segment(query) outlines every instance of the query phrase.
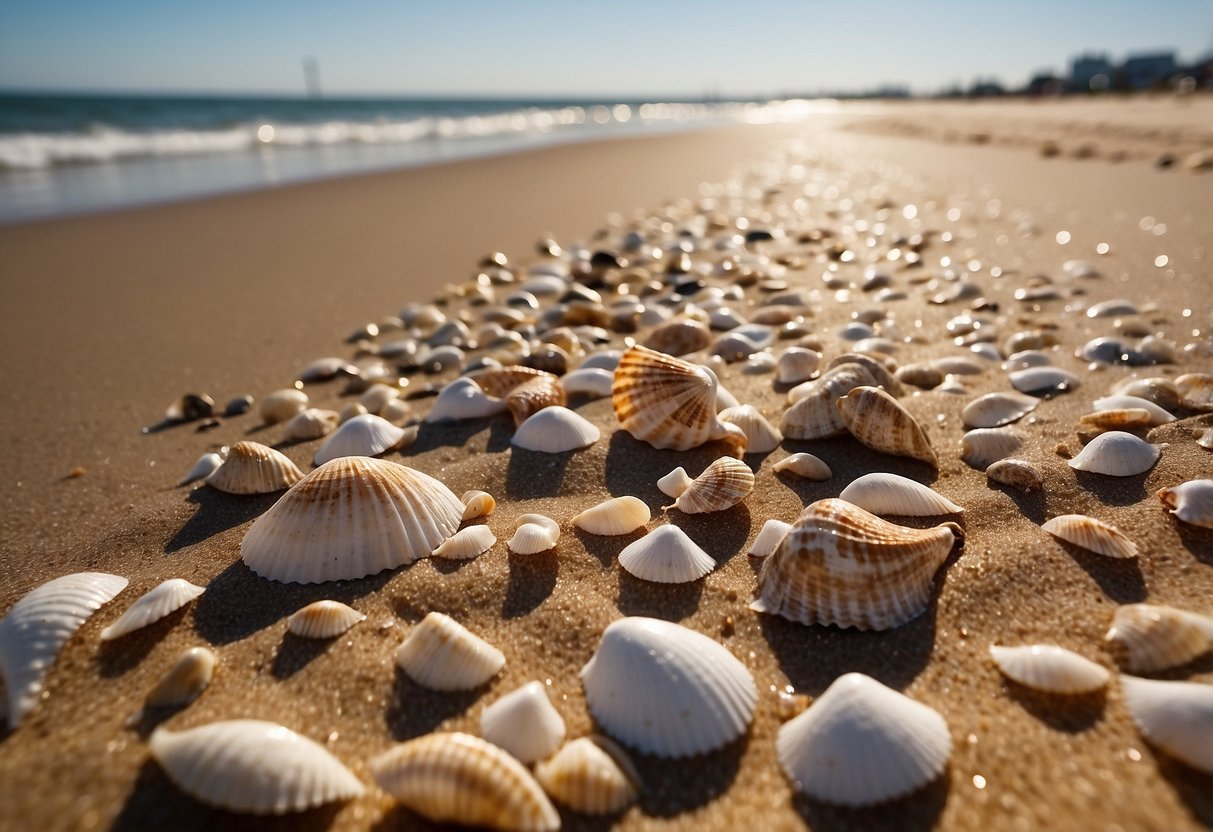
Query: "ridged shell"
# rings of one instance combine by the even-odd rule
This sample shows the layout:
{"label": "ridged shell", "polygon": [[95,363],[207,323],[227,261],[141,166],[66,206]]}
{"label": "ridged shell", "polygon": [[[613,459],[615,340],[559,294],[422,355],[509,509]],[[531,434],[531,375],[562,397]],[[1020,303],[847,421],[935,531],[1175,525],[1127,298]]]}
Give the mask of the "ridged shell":
{"label": "ridged shell", "polygon": [[597,427],[576,412],[562,406],[549,406],[529,417],[517,429],[511,441],[512,445],[528,450],[546,453],[563,453],[587,447],[597,442],[602,435]]}
{"label": "ridged shell", "polygon": [[1066,514],[1054,518],[1041,525],[1043,530],[1065,541],[1105,556],[1116,558],[1132,558],[1137,556],[1138,552],[1136,545],[1126,536],[1112,525],[1089,516],[1074,514]]}
{"label": "ridged shell", "polygon": [[992,428],[1013,423],[1034,410],[1038,405],[1040,400],[1034,397],[1018,393],[993,392],[983,395],[972,401],[963,409],[962,415],[965,426],[973,428]]}
{"label": "ridged shell", "polygon": [[765,558],[774,553],[792,528],[791,524],[775,519],[769,519],[764,524],[751,546],[748,553],[752,558]]}
{"label": "ridged shell", "polygon": [[822,359],[822,353],[801,347],[790,347],[779,356],[777,363],[777,377],[779,382],[785,384],[799,384],[814,377],[817,373]]}
{"label": "ridged shell", "polygon": [[1029,368],[1008,373],[1008,378],[1015,389],[1023,393],[1064,393],[1077,389],[1080,385],[1079,378],[1074,374],[1061,368],[1049,366],[1042,366]]}
{"label": "ridged shell", "polygon": [[1150,412],[1143,408],[1124,408],[1122,409],[1110,409],[1100,410],[1080,416],[1079,423],[1082,427],[1101,431],[1123,429],[1137,429],[1151,426],[1154,422]]}
{"label": "ridged shell", "polygon": [[665,757],[683,757],[714,751],[741,737],[752,720],[757,702],[757,689],[748,669],[723,646],[707,636],[670,622],[633,616],[615,621],[606,628],[597,651],[581,671],[587,705],[595,721],[614,737],[644,753]]}
{"label": "ridged shell", "polygon": [[466,560],[474,558],[485,552],[495,544],[497,539],[487,525],[474,525],[460,530],[434,550],[433,557],[451,560]]}
{"label": "ridged shell", "polygon": [[1010,457],[1022,448],[1022,440],[1012,431],[1005,428],[969,430],[962,438],[962,446],[961,459],[970,466],[978,470],[985,471],[995,462]]}
{"label": "ridged shell", "polygon": [[287,628],[290,633],[302,638],[321,639],[332,638],[342,634],[358,623],[366,619],[366,615],[341,602],[330,600],[319,600],[300,609],[287,618]]}
{"label": "ridged shell", "polygon": [[783,437],[776,427],[751,405],[740,405],[722,410],[718,415],[721,421],[736,425],[747,437],[746,453],[768,454],[781,444]]}
{"label": "ridged shell", "polygon": [[694,481],[681,466],[657,480],[657,486],[661,492],[672,498],[676,498],[686,491]]}
{"label": "ridged shell", "polygon": [[489,369],[475,375],[474,379],[477,384],[488,396],[499,399],[503,399],[512,391],[521,385],[539,378],[556,378],[553,374],[519,365],[512,365],[503,367]]}
{"label": "ridged shell", "polygon": [[927,529],[914,529],[893,524],[841,499],[824,499],[808,505],[774,554],[765,560],[758,579],[758,598],[749,606],[759,612],[774,614],[805,625],[824,624],[868,630],[881,630],[895,628],[919,616],[929,605],[935,574],[946,561],[956,541],[963,540],[963,531],[953,522]]}
{"label": "ridged shell", "polygon": [[567,401],[564,390],[557,382],[556,376],[544,375],[525,382],[512,390],[506,398],[507,407],[512,415],[516,426],[520,426],[527,418],[545,408],[565,405]]}
{"label": "ridged shell", "polygon": [[464,493],[460,499],[464,506],[462,520],[468,520],[491,515],[496,505],[496,501],[491,495],[484,491],[472,490]]}
{"label": "ridged shell", "polygon": [[459,527],[464,506],[444,484],[425,474],[395,463],[362,457],[342,457],[326,463],[309,474],[252,524],[241,545],[241,558],[257,575],[285,583],[314,583],[361,578],[427,557]]}
{"label": "ridged shell", "polygon": [[300,390],[293,388],[287,388],[275,391],[262,398],[259,407],[259,414],[265,424],[273,424],[286,421],[302,410],[306,408],[309,400],[307,394]]}
{"label": "ridged shell", "polygon": [[1213,528],[1213,478],[1189,481],[1173,487],[1160,489],[1156,494],[1162,502],[1177,518],[1185,523],[1205,528]]}
{"label": "ridged shell", "polygon": [[128,582],[126,578],[104,573],[87,572],[73,574],[54,579],[32,590],[20,599],[0,622],[0,674],[3,678],[7,696],[7,716],[9,726],[14,729],[37,703],[45,674],[54,663],[61,648],[90,616],[124,589]]}
{"label": "ridged shell", "polygon": [[1056,646],[1040,645],[1013,647],[990,645],[989,651],[1000,671],[1010,679],[1029,688],[1050,693],[1070,695],[1089,693],[1107,686],[1110,676],[1105,668],[1073,652]]}
{"label": "ridged shell", "polygon": [[1145,604],[1133,604],[1118,607],[1105,638],[1123,649],[1126,668],[1133,672],[1148,673],[1165,670],[1185,664],[1213,649],[1213,616],[1201,615],[1165,606]]}
{"label": "ridged shell", "polygon": [[877,472],[861,476],[845,487],[838,497],[877,515],[924,516],[959,513],[963,512],[963,508],[950,501],[927,486],[896,474]]}
{"label": "ridged shell", "polygon": [[401,744],[370,761],[370,769],[379,786],[411,810],[433,821],[491,828],[508,832],[555,832],[560,826],[560,817],[531,774],[516,760],[501,749],[479,738],[460,733],[433,733]]}
{"label": "ridged shell", "polygon": [[434,423],[446,421],[457,421],[490,417],[507,409],[505,399],[488,395],[475,381],[469,378],[457,378],[446,385],[438,395],[430,412],[423,420],[428,423]]}
{"label": "ridged shell", "polygon": [[501,697],[483,710],[480,719],[480,733],[484,739],[508,752],[523,763],[530,764],[549,757],[560,747],[565,735],[565,724],[559,713],[552,705],[543,682],[532,681]]}
{"label": "ridged shell", "polygon": [[302,479],[303,474],[291,460],[277,450],[255,442],[241,441],[232,445],[226,460],[216,471],[207,478],[207,484],[223,492],[242,495],[270,493],[288,488]]}
{"label": "ridged shell", "polygon": [[145,700],[145,707],[179,707],[190,703],[200,695],[211,682],[217,662],[215,654],[207,647],[192,647],[183,652],[147,696]]}
{"label": "ridged shell", "polygon": [[567,395],[587,395],[597,398],[610,397],[614,379],[612,372],[600,368],[583,366],[571,372],[560,378],[559,382]]}
{"label": "ridged shell", "polygon": [[392,424],[380,416],[368,413],[349,419],[336,430],[316,451],[313,462],[318,466],[341,457],[374,457],[398,446],[404,438],[405,430]]}
{"label": "ridged shell", "polygon": [[832,478],[832,471],[825,462],[812,454],[802,452],[793,454],[777,462],[772,466],[772,470],[777,473],[786,472],[795,476],[815,481],[825,481]]}
{"label": "ridged shell", "polygon": [[101,641],[109,641],[158,621],[198,597],[205,591],[204,587],[197,586],[183,579],[177,578],[166,580],[142,596],[129,607],[117,621],[103,629],[100,635]]}
{"label": "ridged shell", "polygon": [[755,476],[747,464],[731,457],[722,457],[711,463],[677,498],[672,506],[687,514],[718,512],[732,508],[754,490]]}
{"label": "ridged shell", "polygon": [[560,526],[552,519],[540,514],[526,514],[518,518],[515,532],[508,544],[509,549],[518,554],[536,554],[553,548],[560,538]]}
{"label": "ridged shell", "polygon": [[224,463],[224,458],[219,452],[209,452],[200,456],[188,473],[177,482],[177,486],[182,486],[208,477],[216,471]]}
{"label": "ridged shell", "polygon": [[989,480],[1011,486],[1023,491],[1043,490],[1044,484],[1043,479],[1040,474],[1031,463],[1021,459],[1008,458],[993,462],[986,469],[986,474]]}
{"label": "ridged shell", "polygon": [[535,777],[547,794],[557,801],[579,813],[593,815],[615,814],[624,810],[637,800],[640,778],[622,749],[604,736],[581,737],[564,745],[554,757],[537,765],[535,769]]}
{"label": "ridged shell", "polygon": [[896,364],[890,359],[885,357],[856,351],[840,354],[829,362],[829,368],[844,366],[860,366],[873,380],[870,384],[865,382],[866,386],[881,387],[892,396],[896,398],[902,396],[903,388],[892,372]]}
{"label": "ridged shell", "polygon": [[1109,431],[1095,437],[1073,458],[1067,462],[1074,469],[1112,476],[1134,476],[1148,471],[1159,460],[1160,448],[1127,432]]}
{"label": "ridged shell", "polygon": [[938,468],[938,460],[927,436],[915,418],[891,396],[882,389],[873,387],[858,387],[839,400],[838,405],[847,429],[862,443],[879,452],[916,458]]}
{"label": "ridged shell", "polygon": [[278,724],[254,720],[230,720],[179,732],[159,728],[151,736],[149,744],[152,755],[178,787],[203,803],[236,812],[282,815],[360,796],[365,790],[358,778],[329,752],[317,743]]}
{"label": "ridged shell", "polygon": [[673,356],[680,356],[705,349],[711,341],[711,333],[708,326],[696,320],[674,319],[655,327],[643,343],[647,348]]}
{"label": "ridged shell", "polygon": [[846,433],[846,425],[841,412],[836,404],[840,397],[849,394],[854,388],[877,383],[865,366],[857,364],[844,364],[830,369],[822,377],[793,388],[788,393],[788,399],[792,406],[784,413],[780,428],[786,439],[809,440],[834,437]]}
{"label": "ridged shell", "polygon": [[715,568],[715,561],[686,535],[679,527],[672,525],[663,525],[630,544],[619,553],[619,564],[630,574],[643,580],[661,583],[683,583],[699,579]]}
{"label": "ridged shell", "polygon": [[572,521],[574,525],[592,534],[608,536],[628,534],[645,525],[651,518],[650,510],[644,502],[633,496],[622,496],[607,500],[574,516]]}
{"label": "ridged shell", "polygon": [[944,771],[951,753],[951,739],[947,723],[938,712],[860,673],[848,673],[836,679],[806,711],[781,726],[775,745],[780,765],[795,789],[816,799],[835,804],[860,807],[881,803],[914,792],[936,779]]}
{"label": "ridged shell", "polygon": [[339,422],[339,414],[335,411],[316,408],[308,408],[301,411],[287,421],[284,430],[284,439],[289,442],[313,440],[325,436],[334,430]]}
{"label": "ridged shell", "polygon": [[428,688],[444,691],[460,691],[474,689],[488,682],[504,667],[505,658],[501,651],[472,633],[449,616],[436,612],[430,612],[411,630],[395,654],[397,665],[415,682]]}
{"label": "ridged shell", "polygon": [[1206,428],[1194,430],[1194,437],[1199,446],[1208,450],[1213,450],[1213,429]]}
{"label": "ridged shell", "polygon": [[1207,774],[1213,774],[1213,685],[1178,681],[1158,681],[1122,675],[1120,680],[1123,697],[1134,722],[1149,741],[1177,759]]}

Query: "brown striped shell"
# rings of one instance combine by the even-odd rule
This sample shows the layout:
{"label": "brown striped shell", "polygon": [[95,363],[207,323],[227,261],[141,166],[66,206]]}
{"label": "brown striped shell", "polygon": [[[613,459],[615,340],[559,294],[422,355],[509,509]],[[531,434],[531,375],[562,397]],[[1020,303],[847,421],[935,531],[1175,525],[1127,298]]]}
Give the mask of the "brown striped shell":
{"label": "brown striped shell", "polygon": [[859,441],[878,452],[915,458],[938,468],[938,460],[928,438],[916,419],[889,394],[877,387],[857,387],[839,400],[838,407],[847,428]]}
{"label": "brown striped shell", "polygon": [[732,507],[754,490],[755,478],[749,466],[737,459],[730,457],[721,457],[709,465],[677,498],[673,506],[688,514],[722,511]]}
{"label": "brown striped shell", "polygon": [[678,318],[666,322],[654,328],[644,342],[645,347],[673,356],[679,356],[705,349],[711,341],[711,334],[708,326],[699,321],[683,318]]}
{"label": "brown striped shell", "polygon": [[520,385],[538,378],[548,377],[555,378],[553,374],[519,365],[511,365],[503,367],[489,369],[475,375],[474,380],[487,395],[496,398],[503,398]]}
{"label": "brown striped shell", "polygon": [[564,391],[555,376],[546,374],[524,382],[512,390],[506,398],[507,406],[513,417],[515,426],[519,426],[530,416],[542,409],[553,406],[564,406],[567,401]]}
{"label": "brown striped shell", "polygon": [[243,441],[232,444],[226,461],[207,480],[207,484],[221,491],[234,494],[255,494],[270,493],[288,488],[303,478],[303,474],[291,460],[277,450],[256,442]]}
{"label": "brown striped shell", "polygon": [[792,406],[784,413],[780,430],[786,438],[804,440],[828,438],[845,433],[846,427],[841,413],[836,405],[837,400],[857,387],[875,384],[875,380],[864,366],[857,364],[843,364],[831,369],[819,378],[793,388],[788,394]]}
{"label": "brown striped shell", "polygon": [[547,793],[554,799],[580,813],[593,815],[612,814],[623,811],[637,799],[640,778],[623,749],[603,735],[579,738],[566,744],[550,759],[537,765],[535,771],[536,778]]}
{"label": "brown striped shell", "polygon": [[1119,607],[1114,615],[1112,625],[1104,639],[1118,647],[1127,669],[1135,673],[1150,673],[1165,670],[1185,664],[1213,649],[1213,616],[1203,615],[1166,606],[1145,604],[1132,604]]}

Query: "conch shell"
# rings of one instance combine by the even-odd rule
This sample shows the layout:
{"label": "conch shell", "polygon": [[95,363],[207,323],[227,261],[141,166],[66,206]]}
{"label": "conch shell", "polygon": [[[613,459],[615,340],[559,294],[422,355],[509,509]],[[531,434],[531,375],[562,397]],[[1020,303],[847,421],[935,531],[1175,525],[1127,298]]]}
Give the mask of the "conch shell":
{"label": "conch shell", "polygon": [[837,404],[847,429],[863,444],[879,452],[918,459],[938,468],[938,460],[927,436],[914,417],[889,394],[877,387],[857,387],[838,400]]}

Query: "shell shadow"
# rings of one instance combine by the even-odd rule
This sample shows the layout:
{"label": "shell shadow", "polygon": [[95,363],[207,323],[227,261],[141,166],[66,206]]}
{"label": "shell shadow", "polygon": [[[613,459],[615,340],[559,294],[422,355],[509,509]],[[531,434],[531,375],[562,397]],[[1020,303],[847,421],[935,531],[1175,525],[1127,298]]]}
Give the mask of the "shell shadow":
{"label": "shell shadow", "polygon": [[604,472],[605,485],[611,496],[634,495],[651,506],[668,504],[670,499],[657,488],[656,481],[677,467],[684,467],[691,476],[696,476],[712,462],[724,455],[723,443],[714,442],[685,451],[662,450],[636,439],[620,428],[612,434],[605,459]]}
{"label": "shell shadow", "polygon": [[1160,749],[1151,747],[1155,757],[1159,774],[1175,789],[1179,797],[1204,828],[1213,828],[1213,789],[1210,776],[1172,758]]}
{"label": "shell shadow", "polygon": [[849,832],[853,830],[877,830],[884,829],[910,832],[935,828],[948,799],[950,788],[949,772],[945,770],[942,775],[923,788],[901,798],[871,807],[853,808],[829,804],[798,793],[793,800],[793,806],[811,829],[821,832]]}
{"label": "shell shadow", "polygon": [[617,608],[628,616],[644,616],[674,621],[680,621],[694,614],[698,608],[704,587],[704,579],[678,584],[667,584],[645,581],[619,569],[619,591],[617,599]]}
{"label": "shell shadow", "polygon": [[102,677],[111,678],[122,675],[142,662],[147,656],[180,622],[191,605],[187,604],[149,625],[110,641],[102,641],[97,660]]}
{"label": "shell shadow", "polygon": [[302,638],[294,635],[288,631],[277,648],[271,668],[271,673],[276,679],[285,680],[307,667],[310,663],[328,650],[332,644],[339,636],[324,639]]}
{"label": "shell shadow", "polygon": [[1135,476],[1119,477],[1083,471],[1074,469],[1077,484],[1083,489],[1094,496],[1103,504],[1113,506],[1126,506],[1135,504],[1143,500],[1148,494],[1145,483],[1152,470]]}
{"label": "shell shadow", "polygon": [[816,481],[800,477],[784,472],[779,472],[774,474],[777,480],[795,493],[806,506],[818,500],[834,496],[841,490],[835,481],[836,477],[823,481]]}
{"label": "shell shadow", "polygon": [[464,713],[493,685],[495,680],[491,680],[484,685],[468,691],[440,691],[427,688],[414,682],[403,670],[397,669],[391,701],[385,716],[388,730],[396,741],[405,741],[434,731],[446,720]]}
{"label": "shell shadow", "polygon": [[599,561],[604,568],[613,568],[617,562],[620,552],[629,545],[647,534],[649,530],[647,526],[625,535],[604,536],[592,534],[574,526],[573,533],[588,553]]}
{"label": "shell shadow", "polygon": [[688,764],[686,759],[668,759],[647,755],[631,753],[631,759],[640,775],[640,782],[644,784],[639,800],[639,806],[649,817],[670,818],[705,805],[726,792],[736,777],[749,740],[749,732],[720,750],[693,758],[693,764]]}
{"label": "shell shadow", "polygon": [[752,521],[748,507],[742,502],[724,511],[704,514],[686,514],[677,510],[670,510],[666,515],[670,523],[679,527],[717,563],[717,570],[742,550],[748,538]]}
{"label": "shell shadow", "polygon": [[555,454],[532,451],[513,446],[510,450],[505,483],[506,493],[511,499],[528,500],[554,496],[560,493],[568,466],[573,457],[579,450]]}
{"label": "shell shadow", "polygon": [[1106,706],[1106,688],[1080,695],[1063,695],[1034,690],[1004,678],[1004,688],[1009,696],[1033,716],[1056,730],[1072,734],[1078,734],[1092,729],[1102,720]]}
{"label": "shell shadow", "polygon": [[1176,520],[1177,532],[1184,547],[1197,559],[1206,564],[1213,565],[1213,529],[1208,529],[1196,526]]}
{"label": "shell shadow", "polygon": [[1147,597],[1147,590],[1141,570],[1136,558],[1114,558],[1098,554],[1058,538],[1057,542],[1069,553],[1075,562],[1095,581],[1106,596],[1120,604],[1136,603],[1145,601]]}
{"label": "shell shadow", "polygon": [[401,450],[401,454],[407,456],[419,454],[442,447],[465,447],[471,438],[486,429],[490,430],[487,451],[503,451],[509,443],[508,416],[504,419],[495,416],[471,420],[432,422],[421,422],[415,441]]}
{"label": "shell shadow", "polygon": [[556,585],[559,569],[558,551],[554,548],[537,554],[523,555],[512,552],[508,554],[509,574],[505,597],[502,604],[502,616],[506,619],[518,618],[532,612],[550,596]]}
{"label": "shell shadow", "polygon": [[198,505],[197,510],[165,545],[164,551],[169,554],[202,542],[215,535],[240,525],[264,513],[280,498],[282,492],[254,495],[239,495],[229,494],[210,487],[205,486],[192,490],[186,497],[186,501]]}
{"label": "shell shadow", "polygon": [[1020,514],[1031,520],[1037,525],[1041,525],[1047,520],[1046,505],[1046,496],[1044,491],[1031,491],[1025,492],[1011,486],[987,479],[987,490],[1002,492],[1018,507]]}

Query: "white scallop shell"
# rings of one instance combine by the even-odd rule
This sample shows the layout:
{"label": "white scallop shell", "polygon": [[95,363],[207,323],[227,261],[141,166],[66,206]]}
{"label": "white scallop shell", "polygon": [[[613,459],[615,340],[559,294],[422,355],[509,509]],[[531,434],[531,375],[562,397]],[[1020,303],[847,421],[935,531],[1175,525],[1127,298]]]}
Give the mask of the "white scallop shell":
{"label": "white scallop shell", "polygon": [[513,691],[504,695],[485,708],[480,717],[480,733],[484,739],[502,748],[524,763],[530,764],[549,757],[559,748],[565,737],[565,724],[559,713],[552,705],[544,684],[538,681],[532,681]]}
{"label": "white scallop shell", "polygon": [[1112,476],[1132,476],[1146,472],[1157,462],[1161,452],[1159,447],[1126,432],[1118,431],[1108,431],[1095,437],[1073,458],[1067,461],[1071,468]]}
{"label": "white scallop shell", "polygon": [[505,399],[487,395],[475,381],[469,378],[462,377],[454,380],[445,386],[435,401],[432,409],[423,421],[430,423],[445,421],[456,421],[489,417],[505,411],[507,407]]}
{"label": "white scallop shell", "polygon": [[306,408],[309,400],[307,394],[300,390],[293,388],[288,388],[275,391],[262,398],[259,407],[259,412],[263,421],[267,424],[273,424],[288,420],[296,414]]}
{"label": "white scallop shell", "polygon": [[661,492],[672,498],[679,498],[694,481],[687,473],[684,468],[680,466],[658,480],[657,485]]}
{"label": "white scallop shell", "polygon": [[978,470],[985,471],[991,464],[1014,454],[1022,447],[1022,440],[1013,432],[1007,428],[973,429],[963,435],[961,459],[967,464]]}
{"label": "white scallop shell", "polygon": [[116,621],[102,630],[100,637],[102,641],[109,641],[158,621],[201,595],[206,589],[179,578],[166,580],[142,596]]}
{"label": "white scallop shell", "polygon": [[192,647],[183,652],[177,660],[145,698],[145,707],[177,707],[188,704],[200,695],[211,682],[217,662],[215,654],[207,647]]}
{"label": "white scallop shell", "polygon": [[606,501],[575,515],[572,521],[574,525],[592,534],[608,536],[628,534],[645,525],[651,518],[650,510],[644,502],[633,496],[621,496]]}
{"label": "white scallop shell", "polygon": [[374,457],[398,446],[405,435],[405,430],[377,415],[370,413],[351,418],[343,424],[317,449],[313,460],[315,465],[319,466],[339,457]]}
{"label": "white scallop shell", "polygon": [[494,545],[497,539],[487,525],[475,525],[461,529],[434,550],[433,557],[451,560],[466,560],[474,558],[482,554]]}
{"label": "white scallop shell", "polygon": [[838,497],[877,515],[924,516],[959,513],[963,512],[963,508],[950,501],[927,486],[910,479],[891,473],[877,472],[861,476],[845,487]]}
{"label": "white scallop shell", "polygon": [[1172,756],[1193,767],[1208,774],[1213,774],[1213,685],[1178,681],[1158,681],[1123,675],[1120,679],[1122,692],[1131,717],[1148,740]]}
{"label": "white scallop shell", "polygon": [[496,500],[487,492],[476,490],[464,492],[460,499],[465,508],[462,517],[463,521],[491,515],[496,506]]}
{"label": "white scallop shell", "polygon": [[339,414],[335,411],[317,408],[306,408],[288,420],[284,428],[283,439],[289,442],[313,440],[325,436],[336,428],[340,420]]}
{"label": "white scallop shell", "polygon": [[1132,672],[1155,672],[1186,664],[1213,648],[1213,617],[1164,606],[1145,604],[1132,604],[1118,607],[1105,639],[1118,645],[1125,650],[1125,664]]}
{"label": "white scallop shell", "polygon": [[321,745],[278,724],[255,720],[230,720],[179,732],[159,728],[151,736],[149,746],[153,756],[177,786],[203,803],[232,811],[256,814],[282,814],[301,811],[331,802],[347,800],[364,794],[364,787],[354,774]]}
{"label": "white scallop shell", "polygon": [[287,630],[300,638],[323,639],[333,638],[344,633],[356,624],[367,619],[366,615],[341,602],[330,600],[319,600],[300,609],[287,618]]}
{"label": "white scallop shell", "polygon": [[938,712],[860,673],[848,673],[836,679],[806,711],[781,726],[776,743],[778,761],[796,790],[828,803],[859,807],[885,802],[915,791],[936,779],[946,767],[952,747],[947,723]]}
{"label": "white scallop shell", "polygon": [[1150,426],[1156,426],[1175,421],[1176,417],[1155,403],[1141,397],[1126,395],[1115,395],[1096,399],[1093,404],[1094,410],[1098,412],[1113,410],[1120,410],[1137,409],[1144,410],[1151,416]]}
{"label": "white scallop shell", "polygon": [[580,394],[587,395],[599,398],[610,396],[613,382],[613,375],[610,371],[596,367],[587,367],[583,366],[561,377],[558,382],[567,395]]}
{"label": "white scallop shell", "polygon": [[537,765],[535,769],[535,777],[548,795],[577,812],[591,815],[614,814],[622,811],[637,800],[640,778],[622,749],[604,736],[580,737],[564,745],[554,757]]}
{"label": "white scallop shell", "polygon": [[723,646],[707,636],[671,622],[631,616],[614,622],[605,629],[599,648],[580,672],[587,703],[594,720],[613,736],[645,753],[663,757],[683,757],[714,751],[741,737],[753,718],[758,696],[754,681],[746,667]]}
{"label": "white scallop shell", "polygon": [[1160,489],[1158,496],[1178,519],[1188,524],[1213,529],[1213,479],[1189,480],[1177,486]]}
{"label": "white scallop shell", "polygon": [[232,445],[225,461],[206,481],[208,485],[226,493],[245,495],[270,493],[288,488],[301,479],[304,475],[289,458],[277,450],[256,442],[242,441]]}
{"label": "white scallop shell", "polygon": [[628,572],[639,579],[661,583],[683,583],[699,579],[715,568],[715,561],[705,552],[679,527],[672,525],[663,525],[630,544],[619,553],[619,564]]}
{"label": "white scallop shell", "polygon": [[200,456],[188,473],[176,483],[179,487],[208,477],[216,471],[224,463],[224,458],[219,452],[209,452]]}
{"label": "white scallop shell", "polygon": [[770,452],[780,445],[783,439],[779,430],[752,405],[740,405],[727,408],[719,412],[718,417],[723,422],[733,424],[740,428],[747,438],[746,453],[764,454]]}
{"label": "white scallop shell", "polygon": [[1042,529],[1057,537],[1075,545],[1106,556],[1116,558],[1132,558],[1138,555],[1136,544],[1112,525],[1085,515],[1069,514],[1056,517],[1042,524]]}
{"label": "white scallop shell", "polygon": [[1062,393],[1072,391],[1080,386],[1079,378],[1074,374],[1061,368],[1049,366],[1042,366],[1019,370],[1008,373],[1008,377],[1012,385],[1022,393],[1032,393],[1055,392]]}
{"label": "white scallop shell", "polygon": [[472,633],[449,616],[436,612],[429,612],[409,633],[396,652],[396,664],[416,683],[435,690],[452,691],[472,690],[488,682],[504,667],[505,658],[501,651]]}
{"label": "white scallop shell", "polygon": [[748,553],[753,558],[764,558],[770,556],[779,546],[792,528],[792,524],[775,519],[769,519],[764,524],[751,546]]}
{"label": "white scallop shell", "polygon": [[965,406],[962,412],[963,421],[966,426],[974,428],[993,428],[1012,423],[1034,410],[1039,405],[1039,399],[1020,393],[993,392],[979,397]]}
{"label": "white scallop shell", "polygon": [[832,471],[824,461],[812,454],[800,452],[788,456],[775,463],[772,468],[775,473],[787,472],[796,476],[814,481],[826,481],[832,477]]}
{"label": "white scallop shell", "polygon": [[548,453],[562,453],[586,447],[597,442],[602,434],[596,426],[572,410],[558,405],[544,408],[530,416],[518,427],[511,441],[512,445],[533,451]]}
{"label": "white scallop shell", "polygon": [[61,648],[88,618],[127,586],[127,578],[103,573],[87,572],[68,575],[49,581],[24,595],[0,621],[0,674],[3,678],[7,695],[7,715],[9,726],[15,728],[37,703],[44,676],[53,664]]}
{"label": "white scallop shell", "polygon": [[559,524],[550,518],[539,514],[526,514],[518,518],[515,533],[508,544],[509,549],[518,554],[535,554],[553,548],[559,540],[560,532]]}
{"label": "white scallop shell", "polygon": [[1013,681],[1036,690],[1059,694],[1082,694],[1101,689],[1108,683],[1110,675],[1105,668],[1073,652],[1056,646],[1040,645],[1013,647],[990,645],[989,652],[1002,673]]}

